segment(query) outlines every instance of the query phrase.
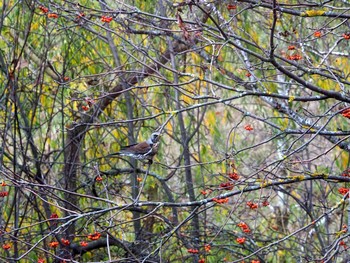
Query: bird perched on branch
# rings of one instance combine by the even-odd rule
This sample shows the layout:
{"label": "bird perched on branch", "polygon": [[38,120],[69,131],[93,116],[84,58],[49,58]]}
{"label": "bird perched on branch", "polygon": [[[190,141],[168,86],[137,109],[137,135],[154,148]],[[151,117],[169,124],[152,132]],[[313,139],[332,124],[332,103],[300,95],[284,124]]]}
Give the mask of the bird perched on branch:
{"label": "bird perched on branch", "polygon": [[148,160],[151,165],[153,161],[153,158],[157,152],[158,151],[160,134],[159,132],[153,132],[150,138],[143,142],[138,143],[122,147],[120,151],[114,154],[117,154],[115,155],[128,156],[138,160]]}

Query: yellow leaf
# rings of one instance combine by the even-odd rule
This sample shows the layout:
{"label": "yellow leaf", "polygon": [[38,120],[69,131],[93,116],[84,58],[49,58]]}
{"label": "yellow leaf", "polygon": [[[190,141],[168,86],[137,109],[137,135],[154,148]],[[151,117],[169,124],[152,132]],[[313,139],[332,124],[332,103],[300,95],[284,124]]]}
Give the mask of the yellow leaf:
{"label": "yellow leaf", "polygon": [[251,32],[249,32],[251,37],[255,43],[259,43],[259,38],[261,34],[259,34],[260,32],[258,34],[258,31],[252,28],[253,29],[249,30]]}
{"label": "yellow leaf", "polygon": [[202,86],[200,84],[201,83],[199,82],[204,80],[204,70],[199,70],[198,79],[201,81],[197,81],[198,83],[197,84],[197,89],[199,84],[199,87]]}
{"label": "yellow leaf", "polygon": [[193,52],[191,54],[192,59],[194,62],[196,64],[200,62],[200,57],[196,54]]}
{"label": "yellow leaf", "polygon": [[119,143],[115,142],[113,142],[110,144],[109,151],[112,152],[116,152],[120,150],[120,146]]}
{"label": "yellow leaf", "polygon": [[171,137],[173,133],[173,128],[171,122],[168,122],[166,125],[166,129],[167,131],[170,135]]}
{"label": "yellow leaf", "polygon": [[327,11],[319,10],[309,10],[304,12],[300,15],[303,16],[313,17],[316,16],[321,16]]}
{"label": "yellow leaf", "polygon": [[39,27],[39,21],[35,21],[37,22],[32,23],[31,29],[32,31],[36,31]]}
{"label": "yellow leaf", "polygon": [[193,103],[193,99],[188,96],[184,94],[181,96],[181,97],[184,102],[189,105],[191,105]]}
{"label": "yellow leaf", "polygon": [[287,129],[289,124],[289,119],[287,118],[282,118],[284,119],[280,119],[279,122],[280,127],[281,131],[283,131]]}
{"label": "yellow leaf", "polygon": [[[208,127],[209,127],[215,124],[216,122],[216,116],[215,112],[211,111],[212,112],[207,113],[205,118],[204,121],[205,125]],[[211,129],[211,132],[213,132],[213,129]]]}
{"label": "yellow leaf", "polygon": [[[109,161],[108,163],[100,165],[99,168],[101,171],[106,171],[111,169],[111,166]],[[102,158],[101,161],[103,160],[103,161],[106,159]]]}
{"label": "yellow leaf", "polygon": [[342,163],[342,168],[345,169],[348,167],[349,161],[349,154],[347,152],[343,151],[342,151],[341,155]]}
{"label": "yellow leaf", "polygon": [[87,90],[87,84],[83,82],[81,82],[76,85],[76,90],[82,92]]}
{"label": "yellow leaf", "polygon": [[277,252],[279,257],[284,257],[286,253],[284,250],[278,250],[278,252]]}
{"label": "yellow leaf", "polygon": [[311,126],[306,125],[302,125],[302,128],[307,129],[313,132],[317,131],[316,130],[316,129],[309,127]]}
{"label": "yellow leaf", "polygon": [[298,199],[301,199],[301,197],[296,191],[292,191],[291,194],[292,196]]}
{"label": "yellow leaf", "polygon": [[274,83],[267,83],[267,85],[265,85],[265,86],[267,90],[268,95],[269,94],[274,93],[278,93],[279,87]]}

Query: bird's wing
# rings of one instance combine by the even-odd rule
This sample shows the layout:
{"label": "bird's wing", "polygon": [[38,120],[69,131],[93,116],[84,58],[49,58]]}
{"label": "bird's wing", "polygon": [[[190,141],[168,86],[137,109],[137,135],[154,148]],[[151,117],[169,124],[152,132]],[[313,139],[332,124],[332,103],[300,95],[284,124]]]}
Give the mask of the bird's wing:
{"label": "bird's wing", "polygon": [[120,150],[128,149],[129,148],[138,144],[136,143],[134,144],[133,144],[125,146],[121,146]]}
{"label": "bird's wing", "polygon": [[137,155],[138,154],[144,154],[148,153],[151,149],[150,145],[146,142],[142,142],[142,143],[131,145],[123,147],[120,151],[120,153],[124,153],[127,152],[132,153]]}

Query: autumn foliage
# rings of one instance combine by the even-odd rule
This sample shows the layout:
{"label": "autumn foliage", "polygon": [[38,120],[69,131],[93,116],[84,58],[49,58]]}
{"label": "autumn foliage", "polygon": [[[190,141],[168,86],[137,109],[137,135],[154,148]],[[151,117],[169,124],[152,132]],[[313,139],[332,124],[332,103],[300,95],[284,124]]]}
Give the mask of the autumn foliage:
{"label": "autumn foliage", "polygon": [[[350,118],[349,3],[345,1],[278,1],[274,0],[194,1],[137,0],[133,1],[9,1],[1,2],[0,81],[0,255],[2,262],[44,263],[77,262],[256,262],[349,262]],[[154,131],[159,132],[159,143],[148,139]],[[120,151],[126,144],[133,152],[121,155]]]}

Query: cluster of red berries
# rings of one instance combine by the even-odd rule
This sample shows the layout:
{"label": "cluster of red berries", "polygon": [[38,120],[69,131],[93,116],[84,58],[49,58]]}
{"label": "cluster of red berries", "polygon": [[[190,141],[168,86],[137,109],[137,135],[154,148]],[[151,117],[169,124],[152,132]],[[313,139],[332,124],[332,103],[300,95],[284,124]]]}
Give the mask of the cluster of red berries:
{"label": "cluster of red berries", "polygon": [[49,243],[49,247],[54,248],[58,247],[59,243],[60,242],[54,241],[53,241]]}
{"label": "cluster of red berries", "polygon": [[230,179],[234,180],[238,180],[240,177],[237,173],[233,172],[234,173],[229,173],[227,174]]}
{"label": "cluster of red berries", "polygon": [[341,175],[342,176],[346,177],[350,177],[350,169],[346,169],[348,170],[343,171]]}
{"label": "cluster of red berries", "polygon": [[58,18],[59,17],[58,14],[54,13],[50,13],[46,16],[49,18]]}
{"label": "cluster of red berries", "polygon": [[113,17],[103,16],[102,15],[101,20],[102,22],[109,23],[113,20]]}
{"label": "cluster of red berries", "polygon": [[0,193],[0,197],[4,197],[8,196],[8,191],[1,191]]}
{"label": "cluster of red berries", "polygon": [[242,222],[241,222],[238,224],[236,225],[241,228],[241,230],[245,233],[250,233],[251,231],[249,227],[246,223]]}
{"label": "cluster of red berries", "polygon": [[343,195],[347,195],[350,189],[342,187],[341,186],[338,190],[339,193]]}
{"label": "cluster of red berries", "polygon": [[237,6],[232,4],[228,4],[227,7],[228,10],[233,10],[237,9]]}
{"label": "cluster of red berries", "polygon": [[238,237],[236,240],[236,242],[240,244],[244,244],[246,240],[246,238],[244,237]]}
{"label": "cluster of red berries", "polygon": [[69,246],[70,245],[70,241],[67,239],[62,238],[61,241],[64,246]]}
{"label": "cluster of red berries", "polygon": [[295,55],[287,55],[286,59],[287,58],[289,60],[294,60],[295,61],[303,59],[302,58],[302,56],[298,54],[293,54]]}
{"label": "cluster of red berries", "polygon": [[315,31],[313,35],[314,35],[314,37],[320,38],[322,35],[321,31]]}
{"label": "cluster of red berries", "polygon": [[188,248],[188,253],[194,254],[198,254],[199,252],[199,250],[198,249],[190,248],[189,250]]}
{"label": "cluster of red berries", "polygon": [[256,203],[254,203],[250,201],[249,201],[246,203],[249,208],[252,209],[257,209],[258,208],[258,204]]}
{"label": "cluster of red berries", "polygon": [[98,182],[101,182],[103,180],[102,176],[98,175],[100,176],[97,176],[95,180]]}
{"label": "cluster of red berries", "polygon": [[350,38],[350,33],[345,33],[341,35],[343,36],[343,38],[347,40],[349,40]]}
{"label": "cluster of red berries", "polygon": [[[0,197],[4,197],[8,196],[9,192],[7,191],[0,191]],[[6,182],[3,181],[0,185],[0,186],[4,187],[7,186]]]}
{"label": "cluster of red berries", "polygon": [[39,6],[38,8],[43,12],[41,13],[48,13],[49,11],[49,9],[48,8],[43,6]]}
{"label": "cluster of red berries", "polygon": [[348,118],[350,118],[350,108],[343,110],[341,113],[342,116]]}
{"label": "cluster of red berries", "polygon": [[252,131],[253,129],[253,127],[249,124],[247,125],[246,126],[245,124],[244,129],[248,131]]}
{"label": "cluster of red berries", "polygon": [[225,190],[232,190],[234,186],[234,183],[232,182],[225,182],[220,184],[220,188],[224,189]]}
{"label": "cluster of red berries", "polygon": [[228,197],[224,198],[213,198],[213,201],[219,204],[221,204],[228,203],[229,199]]}
{"label": "cluster of red berries", "polygon": [[93,240],[97,240],[101,237],[101,233],[97,232],[96,232],[92,234],[90,234],[88,235],[88,239]]}

